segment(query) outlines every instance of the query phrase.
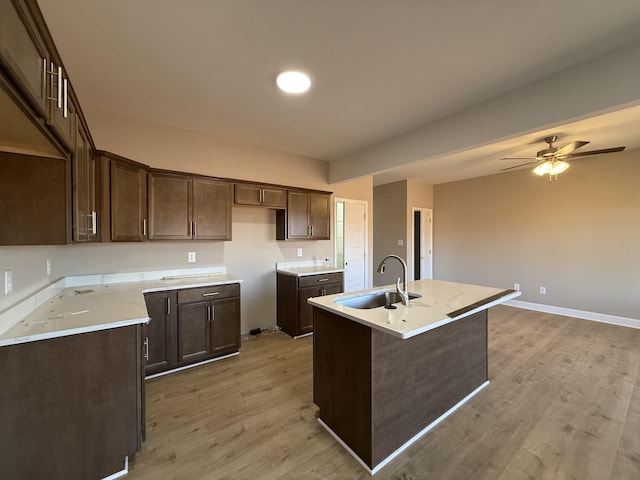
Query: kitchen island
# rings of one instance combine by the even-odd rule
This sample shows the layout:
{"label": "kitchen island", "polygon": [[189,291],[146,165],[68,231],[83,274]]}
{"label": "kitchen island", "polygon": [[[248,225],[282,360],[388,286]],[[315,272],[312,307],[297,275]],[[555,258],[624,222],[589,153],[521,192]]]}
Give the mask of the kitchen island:
{"label": "kitchen island", "polygon": [[487,357],[487,308],[521,295],[517,291],[431,280],[409,282],[409,291],[419,295],[407,306],[397,303],[390,310],[383,306],[366,309],[348,306],[369,303],[361,300],[395,290],[392,286],[360,292],[313,298],[308,301],[314,307],[313,400],[319,408],[319,421],[365,468],[374,473],[488,384]]}

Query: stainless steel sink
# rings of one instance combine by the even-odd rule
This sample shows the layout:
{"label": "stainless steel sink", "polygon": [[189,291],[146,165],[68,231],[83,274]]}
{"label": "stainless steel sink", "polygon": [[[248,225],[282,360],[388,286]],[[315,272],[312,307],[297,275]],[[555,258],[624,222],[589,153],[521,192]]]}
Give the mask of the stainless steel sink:
{"label": "stainless steel sink", "polygon": [[[362,309],[368,309],[382,307],[388,304],[394,304],[402,302],[400,296],[396,291],[384,290],[359,295],[339,298],[334,300],[336,303],[353,308]],[[409,300],[421,297],[421,295],[414,293],[409,293]]]}

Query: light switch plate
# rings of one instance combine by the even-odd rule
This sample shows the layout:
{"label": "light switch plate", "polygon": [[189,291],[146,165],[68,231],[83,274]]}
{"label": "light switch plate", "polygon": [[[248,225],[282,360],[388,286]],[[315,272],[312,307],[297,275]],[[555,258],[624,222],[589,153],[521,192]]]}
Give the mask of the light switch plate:
{"label": "light switch plate", "polygon": [[5,270],[4,273],[5,294],[10,294],[13,290],[13,274],[12,270]]}

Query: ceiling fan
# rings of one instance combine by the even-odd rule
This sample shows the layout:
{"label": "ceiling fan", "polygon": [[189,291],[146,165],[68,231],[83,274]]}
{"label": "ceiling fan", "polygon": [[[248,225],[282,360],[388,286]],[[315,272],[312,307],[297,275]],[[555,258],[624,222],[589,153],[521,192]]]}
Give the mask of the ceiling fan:
{"label": "ceiling fan", "polygon": [[552,135],[544,138],[544,140],[549,146],[537,152],[536,157],[505,157],[500,160],[532,160],[525,163],[502,169],[500,171],[505,171],[515,169],[532,164],[538,164],[533,171],[540,176],[549,175],[551,182],[551,177],[559,174],[566,170],[570,165],[562,160],[579,157],[623,151],[626,147],[624,146],[580,152],[574,151],[586,145],[591,142],[585,141],[574,141],[562,147],[554,147],[553,143],[557,141],[557,135]]}

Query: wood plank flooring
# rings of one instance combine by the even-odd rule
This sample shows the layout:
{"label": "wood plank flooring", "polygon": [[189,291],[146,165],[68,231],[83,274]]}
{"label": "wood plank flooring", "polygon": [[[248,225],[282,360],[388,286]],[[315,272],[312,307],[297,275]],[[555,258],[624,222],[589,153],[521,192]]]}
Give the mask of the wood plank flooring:
{"label": "wood plank flooring", "polygon": [[[373,478],[396,480],[517,480],[521,479],[640,480],[640,330],[501,306],[489,310],[489,375],[491,384],[449,418],[387,465]],[[317,409],[312,403],[312,337],[295,339],[274,331],[244,340],[240,356],[147,381],[147,440],[131,465],[128,479],[268,480],[313,479],[355,480],[372,478],[316,422]]]}

